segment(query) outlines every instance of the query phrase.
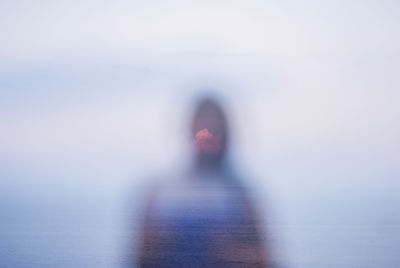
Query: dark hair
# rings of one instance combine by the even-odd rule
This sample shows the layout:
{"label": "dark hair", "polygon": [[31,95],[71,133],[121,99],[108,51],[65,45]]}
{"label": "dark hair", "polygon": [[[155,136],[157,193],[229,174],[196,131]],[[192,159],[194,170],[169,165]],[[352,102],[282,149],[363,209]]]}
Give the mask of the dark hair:
{"label": "dark hair", "polygon": [[198,103],[194,111],[192,122],[191,130],[193,137],[200,129],[206,128],[214,134],[222,134],[223,138],[223,144],[225,145],[228,139],[228,125],[226,115],[221,105],[217,102],[215,98],[207,97],[203,97]]}

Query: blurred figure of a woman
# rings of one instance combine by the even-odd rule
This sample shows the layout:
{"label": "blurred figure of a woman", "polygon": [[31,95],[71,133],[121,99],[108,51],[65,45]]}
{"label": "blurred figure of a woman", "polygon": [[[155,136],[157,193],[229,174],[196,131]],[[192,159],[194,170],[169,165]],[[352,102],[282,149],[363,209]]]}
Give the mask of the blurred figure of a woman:
{"label": "blurred figure of a woman", "polygon": [[210,98],[204,98],[198,104],[193,117],[191,129],[194,150],[193,165],[187,173],[166,185],[155,187],[147,199],[144,211],[139,251],[136,255],[136,260],[139,267],[245,267],[267,267],[267,254],[256,212],[245,189],[233,172],[227,160],[227,152],[229,137],[229,130],[226,116],[220,105],[214,100]]}

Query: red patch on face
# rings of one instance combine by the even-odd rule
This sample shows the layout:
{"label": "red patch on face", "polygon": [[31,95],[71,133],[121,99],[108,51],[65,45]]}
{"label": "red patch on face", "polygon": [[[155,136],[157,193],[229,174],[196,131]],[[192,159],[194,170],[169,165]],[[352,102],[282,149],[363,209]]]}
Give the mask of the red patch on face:
{"label": "red patch on face", "polygon": [[195,138],[195,144],[198,150],[198,151],[206,153],[216,153],[221,151],[221,147],[222,136],[221,134],[215,135],[214,135],[210,132],[209,132],[207,128],[204,128],[196,133]]}

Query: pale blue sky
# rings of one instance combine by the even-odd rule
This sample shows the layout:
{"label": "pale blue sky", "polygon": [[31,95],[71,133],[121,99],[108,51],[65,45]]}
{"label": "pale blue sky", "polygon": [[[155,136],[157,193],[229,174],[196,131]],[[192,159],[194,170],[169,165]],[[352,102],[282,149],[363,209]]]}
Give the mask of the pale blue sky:
{"label": "pale blue sky", "polygon": [[[271,184],[293,193],[287,186],[298,182],[297,194],[310,195],[306,185],[314,185],[318,191],[330,193],[330,188],[350,186],[352,194],[361,186],[372,189],[383,180],[387,188],[398,187],[400,150],[399,87],[400,38],[398,34],[400,26],[399,5],[396,1],[236,1],[169,2],[155,1],[11,1],[1,3],[0,20],[1,41],[0,46],[0,158],[17,169],[24,169],[61,180],[72,179],[62,175],[68,162],[71,177],[80,178],[84,173],[96,177],[100,172],[94,163],[102,163],[103,174],[110,174],[116,169],[145,171],[180,163],[187,144],[185,128],[189,103],[203,85],[214,87],[225,98],[233,121],[236,158],[245,166],[244,171],[259,178],[257,182],[263,182],[267,173]],[[114,183],[104,176],[104,185]],[[133,168],[131,162],[141,163]]]}

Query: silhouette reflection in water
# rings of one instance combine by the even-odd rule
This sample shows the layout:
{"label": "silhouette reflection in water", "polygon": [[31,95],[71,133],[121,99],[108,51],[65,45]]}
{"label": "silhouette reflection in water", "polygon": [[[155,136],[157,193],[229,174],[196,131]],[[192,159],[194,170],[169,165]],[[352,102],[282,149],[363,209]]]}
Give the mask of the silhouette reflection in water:
{"label": "silhouette reflection in water", "polygon": [[268,259],[259,222],[254,208],[245,189],[233,172],[227,160],[227,151],[229,136],[227,120],[223,110],[217,102],[210,98],[206,98],[199,102],[194,114],[191,128],[194,150],[194,160],[191,169],[175,181],[163,186],[155,187],[147,198],[146,205],[143,216],[142,228],[137,256],[138,267],[268,267],[267,263]]}

